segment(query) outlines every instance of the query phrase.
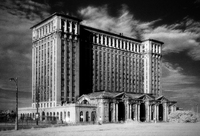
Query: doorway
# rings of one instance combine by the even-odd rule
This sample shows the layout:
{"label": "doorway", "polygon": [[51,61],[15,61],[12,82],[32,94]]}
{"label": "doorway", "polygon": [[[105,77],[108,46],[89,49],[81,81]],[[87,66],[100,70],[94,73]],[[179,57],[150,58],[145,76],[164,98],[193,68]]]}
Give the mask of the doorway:
{"label": "doorway", "polygon": [[125,121],[125,107],[124,102],[119,102],[118,107],[118,121]]}
{"label": "doorway", "polygon": [[143,122],[146,120],[146,114],[145,107],[145,103],[141,103],[140,106],[140,121]]}
{"label": "doorway", "polygon": [[163,121],[163,105],[161,104],[159,104],[159,121]]}

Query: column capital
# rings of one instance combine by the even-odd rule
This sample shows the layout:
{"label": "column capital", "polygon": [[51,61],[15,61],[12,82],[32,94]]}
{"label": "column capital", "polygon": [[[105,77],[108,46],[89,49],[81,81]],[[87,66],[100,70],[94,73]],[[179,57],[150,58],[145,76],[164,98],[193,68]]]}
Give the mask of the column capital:
{"label": "column capital", "polygon": [[119,104],[119,100],[118,102],[116,99],[115,104]]}

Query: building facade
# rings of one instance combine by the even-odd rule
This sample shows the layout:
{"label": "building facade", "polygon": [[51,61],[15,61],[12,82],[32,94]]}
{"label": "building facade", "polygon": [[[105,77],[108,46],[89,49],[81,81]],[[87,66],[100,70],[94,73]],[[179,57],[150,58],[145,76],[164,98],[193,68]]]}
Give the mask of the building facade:
{"label": "building facade", "polygon": [[103,90],[115,92],[123,92],[144,93],[153,94],[158,96],[161,95],[161,85],[160,81],[161,73],[161,49],[163,43],[152,39],[144,41],[141,41],[126,37],[121,34],[115,34],[100,30],[84,26],[81,26],[81,39],[80,46],[81,50],[80,55],[81,56],[80,61],[82,65],[80,71],[82,70],[81,75],[85,79],[80,83],[84,83],[83,84],[82,88],[94,91],[92,92]]}
{"label": "building facade", "polygon": [[[130,119],[141,121],[149,121],[156,118],[160,118],[156,110],[156,104],[159,110],[159,104],[162,104],[162,117],[165,122],[166,120],[170,106],[174,106],[175,102],[171,102],[162,95],[160,77],[161,79],[161,73],[162,42],[156,40],[150,39],[143,41],[138,40],[125,36],[121,33],[117,34],[97,29],[82,25],[80,19],[61,14],[56,13],[32,27],[32,101],[32,108],[29,109],[29,113],[32,117],[36,109],[39,107],[40,115],[49,116],[57,116],[61,119],[66,118],[67,111],[63,109],[71,109],[68,107],[74,107],[75,111],[79,109],[80,112],[76,112],[72,122],[76,123],[82,120],[83,122],[83,113],[87,116],[85,120],[91,115],[93,119],[96,118],[102,117],[104,122],[113,122]],[[89,96],[102,92],[101,96],[93,97]],[[80,110],[80,107],[87,109],[86,113]],[[119,104],[120,110],[117,109],[116,104]],[[144,113],[140,110],[140,106],[145,112]],[[109,94],[109,97],[105,96],[102,94]],[[25,110],[21,108],[21,114]],[[56,110],[57,112],[52,112]]]}

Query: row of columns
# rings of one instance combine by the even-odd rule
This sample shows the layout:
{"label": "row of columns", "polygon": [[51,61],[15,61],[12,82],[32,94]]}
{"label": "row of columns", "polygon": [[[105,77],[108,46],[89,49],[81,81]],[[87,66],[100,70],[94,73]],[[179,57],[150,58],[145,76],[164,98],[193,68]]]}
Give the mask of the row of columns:
{"label": "row of columns", "polygon": [[127,40],[122,40],[124,39],[115,38],[110,36],[98,34],[96,34],[94,32],[93,37],[93,42],[94,44],[98,44],[105,45],[105,46],[118,48],[123,50],[127,50],[137,52],[139,53],[142,52],[142,45],[138,43],[129,41]]}
{"label": "row of columns", "polygon": [[[141,121],[142,119],[141,115],[144,114],[144,120],[145,122],[158,121],[168,121],[168,116],[169,112],[171,112],[175,111],[175,108],[177,108],[173,105],[168,105],[168,103],[164,103],[160,104],[156,103],[151,104],[149,101],[147,101],[143,103],[145,105],[142,105],[142,103],[134,103],[124,102],[124,111],[125,109],[124,113],[125,121],[129,119],[131,119],[135,121]],[[118,120],[118,114],[119,110],[123,110],[123,109],[118,109],[118,102],[114,102],[110,104],[112,105],[111,117],[111,122],[117,122],[121,120]],[[141,114],[141,109],[141,108],[145,109],[142,112],[145,112]],[[103,111],[102,111],[105,115],[104,110],[104,108],[102,108]],[[160,111],[159,113],[159,109],[160,107]],[[103,120],[105,121],[104,117]],[[143,106],[145,107],[140,107]],[[170,108],[170,111],[169,110]]]}

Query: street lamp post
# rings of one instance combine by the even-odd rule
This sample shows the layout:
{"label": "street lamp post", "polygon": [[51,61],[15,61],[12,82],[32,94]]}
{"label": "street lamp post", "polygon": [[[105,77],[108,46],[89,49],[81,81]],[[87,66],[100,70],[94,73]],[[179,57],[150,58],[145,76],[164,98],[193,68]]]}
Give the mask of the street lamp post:
{"label": "street lamp post", "polygon": [[39,92],[37,91],[39,91],[37,87],[36,88],[36,125],[38,125],[38,121],[39,115],[38,111],[39,105]]}
{"label": "street lamp post", "polygon": [[36,87],[36,92],[35,90],[36,95],[35,93],[36,99],[36,125],[40,124],[39,123],[39,117],[40,119],[39,115],[40,117],[39,113],[39,109],[40,95],[40,87]]}
{"label": "street lamp post", "polygon": [[17,77],[15,78],[10,78],[10,81],[14,81],[16,85],[16,112],[15,125],[15,130],[18,130],[18,78]]}

